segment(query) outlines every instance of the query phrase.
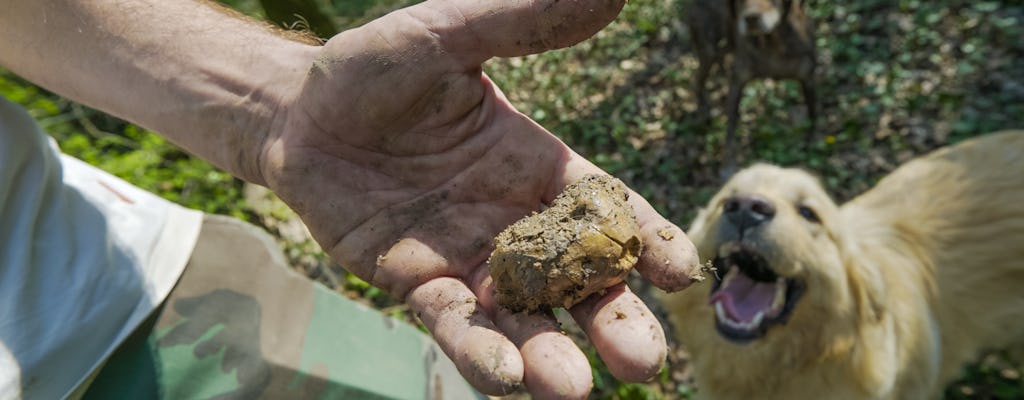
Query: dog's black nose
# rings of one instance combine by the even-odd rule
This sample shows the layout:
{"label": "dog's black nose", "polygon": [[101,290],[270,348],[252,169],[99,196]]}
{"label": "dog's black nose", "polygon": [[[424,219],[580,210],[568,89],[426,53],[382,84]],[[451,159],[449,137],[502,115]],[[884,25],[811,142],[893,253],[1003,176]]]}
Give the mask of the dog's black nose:
{"label": "dog's black nose", "polygon": [[771,219],[774,215],[776,211],[775,207],[769,200],[757,195],[736,195],[726,199],[723,204],[723,211],[726,218],[742,230],[753,227]]}

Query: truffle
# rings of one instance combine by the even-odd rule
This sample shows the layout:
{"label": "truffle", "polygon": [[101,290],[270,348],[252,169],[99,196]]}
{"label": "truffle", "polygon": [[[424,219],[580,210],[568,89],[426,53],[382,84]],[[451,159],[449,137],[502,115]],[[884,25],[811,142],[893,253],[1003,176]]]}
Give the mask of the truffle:
{"label": "truffle", "polygon": [[628,203],[629,191],[620,180],[604,175],[587,175],[580,180],[567,186],[548,208],[517,221],[498,235],[495,240],[495,249],[489,257],[490,273],[494,281],[497,303],[515,312],[524,311],[532,312],[557,307],[569,308],[588,297],[624,280],[638,259],[643,247],[634,211]]}

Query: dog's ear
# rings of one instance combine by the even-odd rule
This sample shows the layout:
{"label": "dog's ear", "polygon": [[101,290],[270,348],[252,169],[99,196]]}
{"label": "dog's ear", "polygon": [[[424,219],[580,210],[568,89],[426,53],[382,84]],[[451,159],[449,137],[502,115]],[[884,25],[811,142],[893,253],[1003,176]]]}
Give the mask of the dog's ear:
{"label": "dog's ear", "polygon": [[875,268],[866,267],[860,263],[859,256],[865,253],[866,249],[861,248],[859,243],[853,240],[847,240],[840,244],[843,261],[851,294],[858,311],[858,316],[864,324],[876,324],[884,318],[886,311],[884,307],[887,291],[885,283],[880,271]]}

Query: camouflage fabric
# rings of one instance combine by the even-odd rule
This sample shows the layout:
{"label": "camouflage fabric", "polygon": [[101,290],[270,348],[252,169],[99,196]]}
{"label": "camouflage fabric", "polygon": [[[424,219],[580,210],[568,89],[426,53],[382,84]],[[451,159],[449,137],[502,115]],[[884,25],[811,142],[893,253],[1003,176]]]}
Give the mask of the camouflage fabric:
{"label": "camouflage fabric", "polygon": [[471,389],[434,342],[412,326],[354,302],[289,270],[271,238],[258,228],[233,219],[207,215],[191,260],[179,282],[161,308],[122,345],[97,375],[82,398],[91,399],[486,399]]}

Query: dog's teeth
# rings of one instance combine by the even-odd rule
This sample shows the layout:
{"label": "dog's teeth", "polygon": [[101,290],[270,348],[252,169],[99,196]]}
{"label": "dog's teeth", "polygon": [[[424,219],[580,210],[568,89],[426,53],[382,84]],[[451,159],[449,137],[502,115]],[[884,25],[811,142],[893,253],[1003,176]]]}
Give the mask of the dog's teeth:
{"label": "dog's teeth", "polygon": [[739,273],[739,268],[734,266],[729,269],[729,270],[723,278],[721,283],[720,288],[726,287]]}
{"label": "dog's teeth", "polygon": [[780,296],[776,295],[777,296],[773,301],[773,302],[770,307],[769,310],[774,313],[780,310],[781,307],[783,306],[784,302]]}
{"label": "dog's teeth", "polygon": [[721,302],[715,302],[714,307],[717,321],[720,323],[732,328],[740,330],[751,330],[757,328],[763,321],[765,315],[763,311],[759,311],[752,320],[753,321],[747,322],[737,321],[727,316],[723,306]]}
{"label": "dog's teeth", "polygon": [[747,323],[738,321],[730,320],[727,320],[727,325],[731,326],[733,328],[741,330],[750,330],[755,326],[751,323]]}
{"label": "dog's teeth", "polygon": [[720,323],[727,323],[729,322],[728,318],[727,318],[723,307],[721,303],[722,302],[715,302],[715,311],[717,319]]}
{"label": "dog's teeth", "polygon": [[780,277],[777,281],[775,285],[775,292],[772,304],[771,303],[770,310],[771,312],[775,312],[779,311],[784,304],[785,300],[786,288],[786,284],[785,279]]}

